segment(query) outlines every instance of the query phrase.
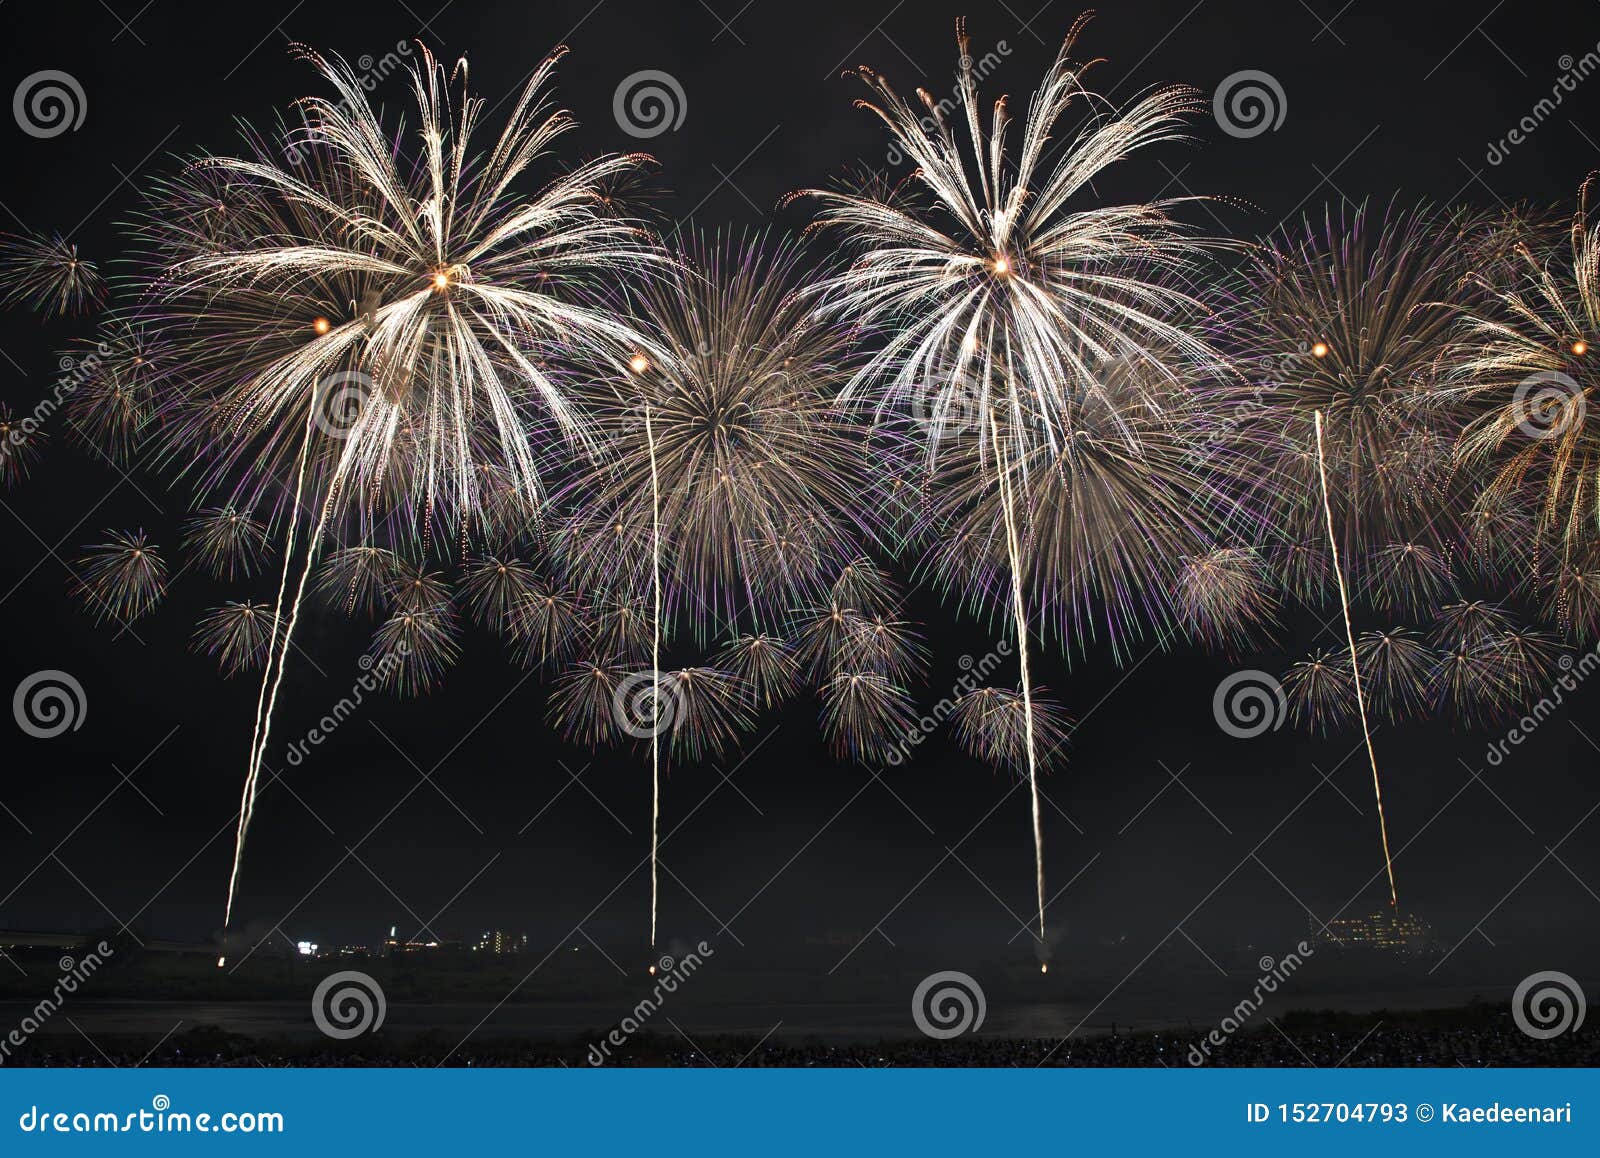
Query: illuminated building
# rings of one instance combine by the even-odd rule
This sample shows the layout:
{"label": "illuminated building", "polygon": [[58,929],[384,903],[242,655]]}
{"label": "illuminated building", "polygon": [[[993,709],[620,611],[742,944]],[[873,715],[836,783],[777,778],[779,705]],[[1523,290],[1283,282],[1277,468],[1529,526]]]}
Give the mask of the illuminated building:
{"label": "illuminated building", "polygon": [[1318,935],[1321,941],[1348,948],[1358,948],[1395,953],[1415,953],[1424,951],[1432,937],[1432,927],[1413,914],[1380,912],[1367,916],[1343,917],[1330,920]]}
{"label": "illuminated building", "polygon": [[528,939],[526,934],[516,935],[500,930],[490,930],[482,933],[473,947],[474,951],[498,955],[505,955],[518,953],[526,949]]}

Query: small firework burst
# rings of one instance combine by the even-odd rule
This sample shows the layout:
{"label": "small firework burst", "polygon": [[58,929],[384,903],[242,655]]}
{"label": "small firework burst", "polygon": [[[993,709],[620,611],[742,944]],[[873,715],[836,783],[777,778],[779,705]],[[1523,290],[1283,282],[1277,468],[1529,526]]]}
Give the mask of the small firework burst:
{"label": "small firework burst", "polygon": [[1438,610],[1430,637],[1430,644],[1442,650],[1464,650],[1470,645],[1486,645],[1513,628],[1513,622],[1509,614],[1499,605],[1482,600],[1463,600],[1444,605]]}
{"label": "small firework burst", "polygon": [[797,655],[815,681],[825,681],[839,670],[845,658],[861,646],[860,634],[863,621],[860,615],[852,609],[833,603],[826,607],[812,608],[800,617],[797,624]]}
{"label": "small firework burst", "polygon": [[1577,557],[1564,561],[1545,586],[1543,608],[1546,618],[1554,622],[1561,631],[1578,642],[1588,644],[1600,636],[1600,552],[1590,550]]}
{"label": "small firework burst", "polygon": [[622,735],[618,719],[618,693],[631,670],[612,660],[596,657],[571,665],[554,680],[548,702],[548,717],[552,725],[569,741],[592,749],[615,741]]}
{"label": "small firework burst", "polygon": [[[1028,767],[1027,702],[1018,690],[985,687],[959,697],[951,717],[953,730],[959,744],[973,757],[994,767],[1004,767],[1025,775]],[[1040,686],[1032,689],[1032,728],[1037,759],[1041,769],[1048,768],[1064,750],[1071,725],[1071,718]]]}
{"label": "small firework burst", "polygon": [[866,614],[888,613],[897,602],[894,582],[887,574],[868,559],[861,558],[852,561],[842,569],[832,588],[831,597],[833,602],[841,606],[855,608]]}
{"label": "small firework burst", "polygon": [[1356,706],[1355,690],[1348,651],[1317,651],[1306,660],[1295,663],[1286,674],[1282,683],[1288,703],[1291,721],[1296,725],[1326,734],[1336,729],[1355,714]]}
{"label": "small firework burst", "polygon": [[1514,627],[1495,637],[1489,649],[1490,660],[1497,669],[1495,683],[1506,688],[1511,698],[1506,707],[1512,709],[1547,688],[1558,661],[1559,648],[1556,640],[1545,632],[1521,627]]}
{"label": "small firework burst", "polygon": [[732,639],[714,658],[715,665],[735,675],[747,691],[751,704],[764,708],[770,708],[786,700],[796,689],[801,673],[801,666],[794,653],[794,648],[782,638],[766,634],[749,634]]}
{"label": "small firework burst", "polygon": [[1374,603],[1381,609],[1421,616],[1431,614],[1455,592],[1455,582],[1449,558],[1442,552],[1423,543],[1402,542],[1386,544],[1372,554],[1370,580]]}
{"label": "small firework burst", "polygon": [[318,570],[314,588],[317,594],[331,603],[341,604],[347,614],[375,615],[386,606],[387,601],[402,577],[402,564],[394,552],[382,547],[364,545],[344,548],[333,552],[326,557]]}
{"label": "small firework burst", "polygon": [[450,586],[441,573],[428,571],[420,564],[402,562],[399,567],[399,573],[391,585],[389,595],[390,606],[397,610],[422,610],[448,604],[450,597]]}
{"label": "small firework burst", "polygon": [[0,281],[5,286],[0,292],[0,305],[10,308],[23,303],[48,318],[82,315],[98,308],[105,296],[105,283],[94,264],[81,258],[76,245],[60,237],[0,235]]}
{"label": "small firework burst", "polygon": [[878,615],[862,615],[848,611],[846,615],[849,627],[835,660],[834,668],[852,671],[871,671],[904,686],[918,682],[929,658],[927,649],[911,623]]}
{"label": "small firework burst", "polygon": [[511,636],[515,654],[524,667],[533,668],[559,662],[567,658],[588,628],[582,606],[575,596],[554,586],[538,586],[514,610],[510,623]]}
{"label": "small firework burst", "polygon": [[192,641],[193,648],[211,655],[217,660],[223,675],[229,678],[243,671],[261,668],[266,663],[272,632],[272,609],[269,604],[246,601],[231,601],[209,611],[199,622]]}
{"label": "small firework burst", "polygon": [[906,690],[883,676],[872,672],[850,672],[836,675],[821,687],[821,726],[839,758],[869,763],[892,759],[897,745],[915,724],[917,707]]}
{"label": "small firework burst", "polygon": [[1303,604],[1312,607],[1319,607],[1333,584],[1330,556],[1325,538],[1321,541],[1290,542],[1276,545],[1268,550],[1266,558],[1270,571],[1284,588]]}
{"label": "small firework burst", "polygon": [[677,755],[695,763],[707,756],[717,756],[731,748],[740,732],[748,730],[752,722],[746,696],[737,677],[727,672],[708,667],[692,667],[662,673],[660,693],[662,705],[658,724],[670,738],[670,750]]}
{"label": "small firework burst", "polygon": [[267,529],[248,514],[230,507],[202,508],[183,525],[183,547],[197,554],[212,577],[220,580],[251,576],[269,552]]}
{"label": "small firework burst", "polygon": [[517,560],[489,557],[469,567],[462,585],[462,595],[469,614],[486,628],[499,632],[512,630],[516,618],[531,600],[542,593],[539,577],[532,567]]}
{"label": "small firework burst", "polygon": [[1257,552],[1250,548],[1228,547],[1184,558],[1178,576],[1178,605],[1187,622],[1200,637],[1213,645],[1235,651],[1245,648],[1274,615],[1277,605],[1269,587],[1267,576]]}
{"label": "small firework burst", "polygon": [[77,381],[66,407],[72,433],[115,463],[127,464],[154,412],[154,381],[161,364],[143,327],[116,320],[104,327],[97,342],[83,342],[63,357],[63,367],[70,361]]}
{"label": "small firework burst", "polygon": [[42,456],[42,447],[46,436],[43,431],[30,429],[31,420],[19,419],[9,407],[0,402],[0,485],[13,486],[25,480],[33,467]]}
{"label": "small firework burst", "polygon": [[[596,644],[601,653],[623,657],[637,657],[648,654],[653,639],[654,627],[647,598],[631,599],[621,595],[604,600],[596,609],[594,616]],[[662,623],[663,639],[666,634],[666,624]]]}
{"label": "small firework burst", "polygon": [[1430,697],[1436,711],[1448,713],[1461,722],[1470,725],[1492,717],[1502,709],[1513,689],[1504,681],[1505,674],[1492,644],[1488,640],[1459,639],[1445,645],[1440,651],[1430,678]]}
{"label": "small firework burst", "polygon": [[1462,561],[1468,574],[1495,588],[1515,588],[1536,571],[1541,547],[1537,514],[1515,495],[1490,491],[1480,495],[1471,503],[1464,520]]}
{"label": "small firework burst", "polygon": [[456,662],[459,652],[455,617],[446,604],[399,609],[377,630],[368,653],[372,670],[378,673],[381,684],[401,696],[412,697],[425,694],[434,688],[445,671]]}
{"label": "small firework burst", "polygon": [[1356,649],[1365,688],[1381,715],[1392,721],[1422,717],[1428,706],[1430,677],[1438,658],[1437,653],[1413,632],[1403,627],[1384,632],[1368,632],[1359,637]]}
{"label": "small firework burst", "polygon": [[165,595],[167,567],[157,548],[151,546],[145,533],[141,530],[133,532],[108,532],[108,541],[87,547],[83,556],[75,564],[75,591],[89,604],[98,623],[110,618],[127,623],[151,611]]}

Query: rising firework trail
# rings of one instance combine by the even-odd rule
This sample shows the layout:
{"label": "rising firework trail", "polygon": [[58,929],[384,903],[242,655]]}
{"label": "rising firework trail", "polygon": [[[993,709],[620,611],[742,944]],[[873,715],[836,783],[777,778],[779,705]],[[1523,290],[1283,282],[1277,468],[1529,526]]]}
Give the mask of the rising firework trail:
{"label": "rising firework trail", "polygon": [[1013,607],[1019,647],[1019,664],[1023,697],[1025,742],[1036,862],[1036,883],[1040,942],[1045,944],[1045,894],[1042,823],[1038,787],[1037,755],[1035,742],[1034,709],[1028,647],[1028,619],[1022,584],[1022,566],[1010,469],[1004,454],[995,415],[991,408],[987,417],[1005,514],[1005,526],[1010,566]]}
{"label": "rising firework trail", "polygon": [[1323,443],[1323,416],[1321,410],[1313,412],[1322,496],[1333,568],[1339,594],[1350,657],[1356,703],[1373,777],[1375,795],[1385,867],[1391,894],[1391,904],[1397,906],[1398,901],[1381,792],[1379,773],[1368,720],[1356,642],[1351,619],[1348,591],[1339,552],[1337,531],[1328,486]]}

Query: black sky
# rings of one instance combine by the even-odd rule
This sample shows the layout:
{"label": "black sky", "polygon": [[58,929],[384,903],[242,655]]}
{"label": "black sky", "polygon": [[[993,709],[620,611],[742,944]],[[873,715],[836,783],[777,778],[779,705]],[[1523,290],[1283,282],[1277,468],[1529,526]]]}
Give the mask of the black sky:
{"label": "black sky", "polygon": [[[565,143],[573,155],[645,147],[658,158],[663,213],[708,227],[802,228],[805,206],[779,207],[783,195],[856,166],[883,166],[887,143],[842,69],[869,62],[901,86],[950,92],[956,15],[966,13],[977,50],[1003,58],[985,89],[1025,98],[1078,10],[1071,3],[749,3],[446,3],[214,5],[165,0],[0,6],[3,90],[42,68],[72,73],[88,96],[79,131],[35,141],[5,119],[0,228],[70,232],[87,257],[115,263],[118,230],[148,179],[184,154],[235,146],[234,117],[261,125],[316,81],[286,50],[293,39],[359,59],[419,35],[442,56],[469,55],[474,85],[495,102],[559,42],[570,46],[557,91],[583,124]],[[1485,156],[1600,38],[1600,6],[1579,4],[1180,1],[1108,4],[1081,41],[1113,97],[1180,80],[1207,92],[1238,70],[1262,69],[1283,84],[1288,110],[1278,131],[1236,140],[1205,120],[1195,147],[1166,149],[1108,178],[1106,198],[1201,192],[1229,197],[1210,226],[1250,237],[1345,198],[1570,204],[1600,154],[1600,79],[1588,78],[1499,166]],[[0,692],[44,667],[73,672],[89,698],[82,729],[46,742],[6,727],[0,796],[0,927],[88,928],[132,922],[148,935],[203,938],[218,926],[254,691],[247,679],[224,684],[185,644],[199,609],[238,594],[191,573],[133,633],[96,628],[69,596],[67,564],[105,529],[143,527],[174,550],[186,499],[165,477],[137,467],[126,479],[54,430],[48,457],[25,485],[0,493]],[[581,927],[602,944],[628,944],[643,935],[649,770],[640,762],[568,749],[542,723],[544,692],[475,633],[455,674],[431,699],[372,704],[262,798],[240,908],[244,921],[296,937],[369,942],[391,923],[453,935],[500,924],[550,945]],[[1067,768],[1049,780],[1045,824],[1052,891],[1082,872],[1052,910],[1052,925],[1131,964],[1177,923],[1208,946],[1266,942],[1340,910],[1372,912],[1384,901],[1369,778],[1353,733],[1319,741],[1284,731],[1246,742],[1219,733],[1210,702],[1218,679],[1240,665],[1280,671],[1291,657],[1338,640],[1331,630],[1238,662],[1177,649],[1118,669],[1102,651],[1072,668],[1048,659],[1041,677],[1080,721]],[[763,726],[738,760],[673,772],[667,788],[663,929],[692,941],[724,925],[751,944],[862,937],[879,924],[893,941],[954,940],[1026,960],[1032,867],[1026,794],[936,740],[911,764],[874,775],[827,759],[804,706],[774,736]],[[1487,916],[1485,936],[1512,942],[1600,926],[1600,819],[1560,841],[1600,800],[1596,769],[1600,692],[1591,689],[1499,768],[1485,768],[1486,735],[1418,724],[1378,735],[1404,901],[1454,942]],[[312,612],[279,714],[278,736],[299,737],[354,681],[364,638],[338,615]],[[0,396],[23,411],[50,386],[60,349],[88,326],[0,316]],[[687,96],[682,127],[643,143],[621,132],[611,112],[618,82],[643,69],[671,73]],[[988,649],[988,633],[923,596],[912,604],[936,650],[927,700],[949,688],[959,656]]]}

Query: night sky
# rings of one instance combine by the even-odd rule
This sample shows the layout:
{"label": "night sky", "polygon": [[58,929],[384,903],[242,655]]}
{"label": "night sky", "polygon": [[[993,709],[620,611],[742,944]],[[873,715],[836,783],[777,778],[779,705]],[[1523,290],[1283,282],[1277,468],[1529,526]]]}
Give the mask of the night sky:
{"label": "night sky", "polygon": [[[557,44],[569,44],[556,92],[582,123],[562,144],[570,156],[646,148],[659,160],[657,207],[669,223],[798,232],[811,210],[782,198],[856,167],[883,168],[888,142],[843,69],[870,63],[902,89],[952,90],[955,17],[967,15],[977,56],[995,50],[1001,62],[983,91],[1009,91],[1019,109],[1078,11],[1069,3],[739,3],[444,3],[214,5],[165,0],[23,5],[2,7],[5,91],[42,68],[70,72],[88,96],[84,125],[55,139],[32,139],[7,118],[0,230],[64,231],[107,270],[124,250],[118,233],[149,179],[192,152],[236,148],[235,119],[262,126],[317,81],[287,50],[294,40],[358,59],[418,36],[442,57],[469,56],[474,85],[493,104]],[[309,606],[278,714],[269,767],[284,773],[259,802],[239,905],[240,926],[275,938],[371,944],[389,929],[462,937],[492,926],[527,932],[537,950],[587,935],[617,954],[643,957],[648,904],[649,766],[633,756],[576,751],[543,724],[545,688],[508,661],[495,639],[469,628],[463,661],[428,699],[372,701],[297,768],[282,755],[355,681],[367,634],[335,611]],[[272,578],[231,586],[188,571],[158,610],[123,632],[97,627],[69,593],[69,564],[107,529],[143,528],[176,559],[185,488],[139,463],[125,476],[58,428],[31,479],[0,493],[0,693],[42,668],[69,671],[86,690],[82,728],[48,741],[0,728],[0,929],[134,928],[141,936],[205,940],[219,928],[256,684],[225,680],[187,644],[199,611],[229,598],[270,598]],[[1571,205],[1600,156],[1600,78],[1584,81],[1498,166],[1485,156],[1600,38],[1596,4],[1141,1],[1107,6],[1079,42],[1114,99],[1177,80],[1211,93],[1231,73],[1261,69],[1280,81],[1288,103],[1281,128],[1243,140],[1201,121],[1195,146],[1155,149],[1096,188],[1108,200],[1197,192],[1228,200],[1193,212],[1208,228],[1250,238],[1342,199]],[[1290,943],[1312,920],[1377,911],[1386,901],[1369,776],[1357,731],[1317,740],[1289,728],[1249,741],[1223,735],[1211,714],[1217,681],[1242,666],[1278,672],[1314,647],[1340,644],[1337,622],[1288,626],[1278,647],[1239,657],[1139,650],[1121,669],[1102,648],[1070,667],[1050,655],[1036,674],[1078,720],[1067,765],[1045,782],[1047,880],[1056,956],[1127,968],[1180,933],[1211,952]],[[942,944],[989,959],[1031,962],[1032,862],[1026,789],[962,756],[941,733],[908,764],[876,773],[829,759],[805,698],[781,720],[766,720],[732,759],[671,771],[664,802],[662,940],[710,938],[783,952],[803,945]],[[1472,951],[1591,941],[1600,922],[1600,750],[1600,689],[1588,688],[1498,768],[1483,757],[1498,732],[1419,723],[1377,733],[1402,904]],[[50,387],[60,352],[91,323],[0,315],[0,396],[23,412]],[[924,591],[909,604],[935,652],[923,704],[947,693],[962,655],[983,655],[997,638]],[[670,73],[687,98],[681,127],[641,143],[611,115],[618,83],[642,69]],[[381,91],[397,109],[407,94],[394,80]]]}

